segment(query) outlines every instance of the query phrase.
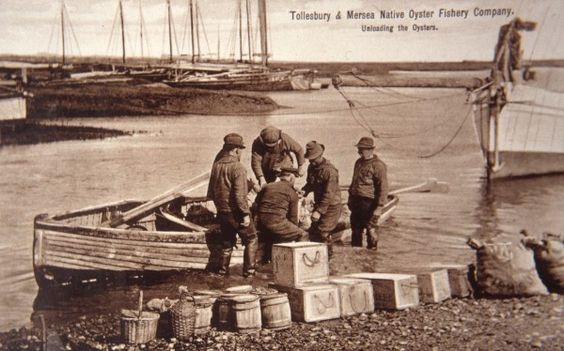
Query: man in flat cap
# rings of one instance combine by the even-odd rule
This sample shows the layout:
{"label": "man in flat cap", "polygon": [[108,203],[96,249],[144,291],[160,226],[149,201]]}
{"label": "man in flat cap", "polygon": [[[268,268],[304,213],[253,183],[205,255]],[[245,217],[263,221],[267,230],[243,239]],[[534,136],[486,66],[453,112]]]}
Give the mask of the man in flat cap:
{"label": "man in flat cap", "polygon": [[276,174],[275,170],[287,165],[294,165],[292,154],[293,154],[297,162],[299,176],[303,176],[305,172],[305,159],[301,145],[288,135],[277,128],[272,126],[268,126],[261,131],[259,136],[253,142],[252,146],[251,167],[261,187],[276,180]]}
{"label": "man in flat cap", "polygon": [[377,250],[378,238],[377,229],[378,213],[377,208],[386,204],[388,191],[387,170],[387,165],[374,154],[374,140],[370,137],[362,137],[356,145],[360,158],[355,162],[352,181],[349,190],[348,206],[351,212],[350,218],[352,233],[352,246],[363,247],[363,233],[366,229],[367,239],[367,248]]}
{"label": "man in flat cap", "polygon": [[[212,167],[207,197],[213,200],[217,210],[217,216],[220,226],[220,252],[211,252],[208,270],[224,275],[229,273],[229,266],[233,249],[236,243],[236,236],[238,233],[245,248],[244,253],[243,275],[247,277],[255,274],[256,266],[256,252],[258,245],[258,240],[255,227],[252,220],[247,199],[248,189],[246,169],[240,161],[241,151],[245,148],[242,137],[234,132],[224,136],[224,144],[222,150],[218,155]],[[220,257],[212,257],[216,255]]]}
{"label": "man in flat cap", "polygon": [[258,221],[258,226],[261,232],[261,238],[265,243],[265,254],[263,260],[267,261],[271,259],[271,251],[273,243],[279,243],[297,241],[304,241],[308,240],[308,234],[302,229],[298,227],[298,212],[299,198],[298,194],[294,188],[294,183],[298,173],[297,169],[290,167],[282,167],[278,172],[278,177],[280,181],[272,183],[266,184],[256,198]]}
{"label": "man in flat cap", "polygon": [[310,163],[307,170],[307,182],[303,188],[306,197],[310,192],[314,192],[314,207],[311,218],[312,224],[310,231],[312,240],[328,244],[328,250],[330,257],[332,254],[332,246],[331,233],[335,228],[341,215],[342,208],[341,197],[341,192],[339,186],[338,171],[328,160],[323,157],[324,149],[324,145],[315,141],[311,141],[306,144],[306,150],[305,157]]}

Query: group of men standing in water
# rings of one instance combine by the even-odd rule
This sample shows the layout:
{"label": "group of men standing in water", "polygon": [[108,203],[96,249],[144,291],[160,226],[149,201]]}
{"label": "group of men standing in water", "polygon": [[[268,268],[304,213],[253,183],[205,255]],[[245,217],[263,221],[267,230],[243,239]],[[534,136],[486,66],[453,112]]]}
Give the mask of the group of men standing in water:
{"label": "group of men standing in water", "polygon": [[[213,163],[207,197],[214,201],[221,233],[215,238],[207,270],[224,275],[228,274],[232,251],[238,234],[245,248],[244,253],[243,273],[245,277],[254,275],[256,270],[256,254],[258,247],[257,227],[266,244],[266,259],[273,243],[311,240],[327,244],[330,257],[332,253],[331,234],[341,217],[342,205],[338,171],[324,156],[325,146],[317,141],[307,142],[304,150],[299,143],[276,127],[269,126],[263,129],[252,144],[251,167],[258,181],[256,188],[258,193],[253,206],[257,220],[255,224],[247,198],[250,182],[245,168],[240,161],[242,150],[246,148],[242,136],[236,133],[230,133],[224,137],[224,144]],[[374,154],[374,139],[363,136],[356,145],[360,157],[355,163],[353,177],[349,190],[348,206],[351,212],[352,245],[363,247],[363,232],[367,232],[367,249],[377,249],[377,208],[385,203],[388,189],[386,165]],[[304,230],[298,221],[298,206],[299,198],[313,192],[314,203],[309,231]],[[295,179],[306,175],[306,185],[301,189],[295,189]],[[310,162],[306,170],[305,159]]]}

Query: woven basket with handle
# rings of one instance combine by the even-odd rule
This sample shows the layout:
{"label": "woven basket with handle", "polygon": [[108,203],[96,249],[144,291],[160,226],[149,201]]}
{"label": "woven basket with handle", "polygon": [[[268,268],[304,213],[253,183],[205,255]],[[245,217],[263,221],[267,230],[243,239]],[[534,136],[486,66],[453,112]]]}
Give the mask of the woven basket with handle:
{"label": "woven basket with handle", "polygon": [[188,294],[182,294],[179,301],[170,309],[173,336],[179,340],[186,340],[190,338],[194,335],[196,316],[196,308],[194,298]]}

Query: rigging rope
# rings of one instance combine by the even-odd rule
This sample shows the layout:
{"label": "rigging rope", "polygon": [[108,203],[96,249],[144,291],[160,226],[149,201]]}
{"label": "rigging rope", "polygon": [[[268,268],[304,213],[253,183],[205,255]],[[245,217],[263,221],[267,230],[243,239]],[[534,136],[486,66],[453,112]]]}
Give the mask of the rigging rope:
{"label": "rigging rope", "polygon": [[[341,89],[338,84],[334,84],[335,88],[346,101],[347,101],[351,115],[357,124],[358,124],[385,145],[401,151],[405,151],[390,144],[384,141],[385,138],[399,138],[411,136],[407,134],[394,136],[386,136],[377,134],[371,127],[362,114],[358,109],[353,100],[347,97]],[[471,105],[462,122],[448,142],[436,151],[426,155],[417,154],[417,157],[422,158],[430,158],[437,155],[446,149],[454,140],[460,132],[472,109]],[[420,99],[416,101],[408,101],[402,103],[413,103],[423,101],[434,100],[436,99],[431,98],[429,99]],[[427,131],[421,132],[413,133],[410,135],[420,135]],[[355,116],[355,111],[361,116],[359,117]],[[455,94],[460,95],[464,94]]]}

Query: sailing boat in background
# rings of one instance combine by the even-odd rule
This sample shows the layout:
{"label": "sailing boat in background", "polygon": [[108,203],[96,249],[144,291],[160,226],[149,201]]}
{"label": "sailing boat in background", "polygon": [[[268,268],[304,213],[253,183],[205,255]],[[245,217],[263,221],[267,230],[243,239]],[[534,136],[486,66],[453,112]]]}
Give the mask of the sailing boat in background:
{"label": "sailing boat in background", "polygon": [[534,79],[534,72],[529,69],[521,70],[520,31],[525,30],[529,31],[534,29],[537,24],[516,18],[508,24],[501,27],[490,82],[482,87],[472,92],[471,97],[474,103],[475,127],[486,165],[488,178],[492,179],[564,172],[564,92],[547,91],[546,87],[534,87],[523,81],[521,77]]}
{"label": "sailing boat in background", "polygon": [[[193,10],[194,6],[193,1],[190,0],[192,51],[192,64],[180,64],[176,66],[177,73],[174,79],[165,81],[169,85],[175,87],[191,87],[207,89],[226,89],[256,91],[305,90],[320,89],[321,84],[314,81],[315,71],[308,69],[274,71],[268,67],[268,60],[269,54],[268,50],[267,13],[265,0],[258,0],[259,24],[261,48],[261,65],[253,65],[252,58],[248,0],[246,1],[249,59],[249,63],[244,63],[243,58],[242,2],[239,0],[238,15],[240,62],[233,64],[222,64],[196,63],[195,58],[200,56],[195,54],[194,40],[197,36],[194,32]],[[198,10],[195,15],[198,17]]]}

